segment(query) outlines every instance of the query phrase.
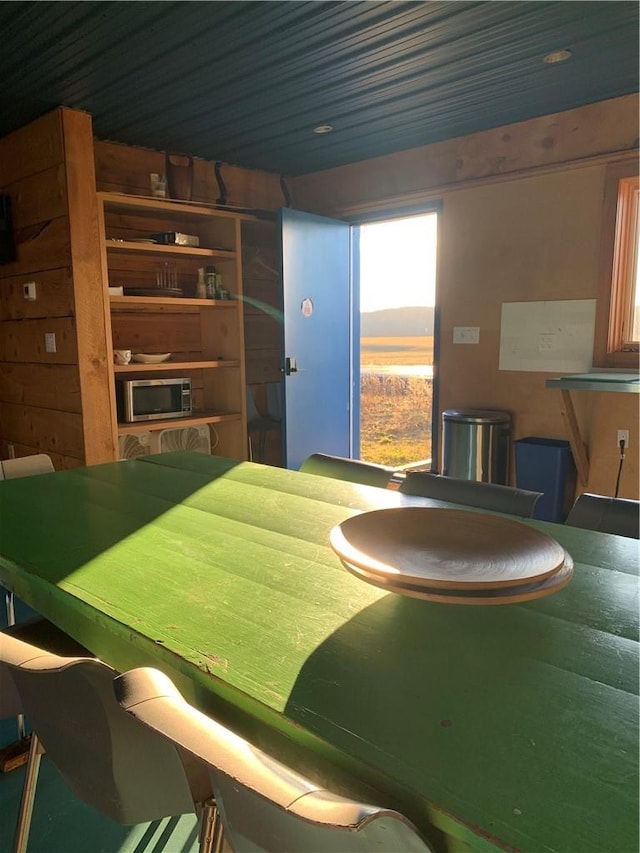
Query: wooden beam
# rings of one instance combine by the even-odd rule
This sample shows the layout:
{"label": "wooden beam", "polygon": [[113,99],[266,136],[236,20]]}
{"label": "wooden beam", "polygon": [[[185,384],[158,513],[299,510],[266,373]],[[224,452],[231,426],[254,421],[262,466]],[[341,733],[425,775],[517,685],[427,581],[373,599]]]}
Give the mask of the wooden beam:
{"label": "wooden beam", "polygon": [[62,110],[62,121],[64,140],[67,198],[69,211],[69,234],[76,322],[77,359],[82,405],[82,425],[86,465],[112,461],[117,458],[117,438],[114,385],[107,364],[107,354],[111,352],[108,307],[101,253],[97,249],[102,243],[95,178],[91,116],[76,111]]}
{"label": "wooden beam", "polygon": [[586,487],[588,483],[589,469],[589,465],[587,449],[582,439],[572,399],[569,391],[565,389],[561,389],[561,412],[567,428],[571,450],[575,461],[579,479],[582,484]]}

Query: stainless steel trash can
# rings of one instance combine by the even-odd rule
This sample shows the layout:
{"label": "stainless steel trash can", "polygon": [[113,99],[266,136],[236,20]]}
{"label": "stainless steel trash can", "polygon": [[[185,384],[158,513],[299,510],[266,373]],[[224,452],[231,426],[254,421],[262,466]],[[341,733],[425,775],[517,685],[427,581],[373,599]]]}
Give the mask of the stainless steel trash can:
{"label": "stainless steel trash can", "polygon": [[508,467],[510,451],[511,418],[509,412],[477,409],[452,409],[443,411],[443,474],[461,479],[503,484],[508,483]]}

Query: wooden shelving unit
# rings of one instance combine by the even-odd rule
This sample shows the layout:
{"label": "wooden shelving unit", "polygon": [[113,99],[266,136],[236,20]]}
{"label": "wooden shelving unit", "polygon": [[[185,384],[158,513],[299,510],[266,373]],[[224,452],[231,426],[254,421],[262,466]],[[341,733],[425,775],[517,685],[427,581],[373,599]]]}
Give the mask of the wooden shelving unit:
{"label": "wooden shelving unit", "polygon": [[[116,442],[122,454],[125,441],[131,447],[133,437],[152,437],[164,431],[209,426],[216,435],[211,444],[216,453],[234,458],[246,459],[247,451],[240,225],[242,220],[250,217],[197,204],[103,192],[98,194],[103,232],[103,266],[106,271],[105,294],[109,286],[121,286],[125,289],[148,290],[150,295],[106,296],[111,337],[111,350],[108,355],[114,390],[116,381],[131,378],[190,377],[192,384],[194,413],[187,417],[129,423],[115,421]],[[199,267],[215,265],[231,298],[222,300],[196,298],[196,287]],[[159,364],[132,363],[120,366],[113,363],[113,349],[126,349],[143,353],[171,352],[170,360]],[[199,247],[142,242],[152,234],[173,231],[199,236]],[[171,264],[181,296],[164,296],[158,292],[157,265]]]}

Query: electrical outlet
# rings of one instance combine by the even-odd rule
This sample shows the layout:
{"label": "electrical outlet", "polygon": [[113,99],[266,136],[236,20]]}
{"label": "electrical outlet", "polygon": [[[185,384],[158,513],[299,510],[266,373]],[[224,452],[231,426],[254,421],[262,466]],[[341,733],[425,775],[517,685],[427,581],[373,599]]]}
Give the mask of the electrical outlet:
{"label": "electrical outlet", "polygon": [[624,440],[624,445],[625,451],[629,446],[629,430],[623,429],[619,429],[617,432],[617,447],[620,448],[620,442]]}
{"label": "electrical outlet", "polygon": [[45,351],[48,353],[56,353],[56,340],[55,333],[44,333],[45,343]]}

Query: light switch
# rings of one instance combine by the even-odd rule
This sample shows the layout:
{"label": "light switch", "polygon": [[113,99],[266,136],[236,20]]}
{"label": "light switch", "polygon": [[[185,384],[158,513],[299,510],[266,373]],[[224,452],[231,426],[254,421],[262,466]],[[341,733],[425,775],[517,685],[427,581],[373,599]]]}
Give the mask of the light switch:
{"label": "light switch", "polygon": [[24,299],[30,301],[36,301],[36,282],[32,281],[24,284],[23,287],[23,291]]}
{"label": "light switch", "polygon": [[478,344],[479,342],[480,327],[454,327],[453,334],[453,344]]}
{"label": "light switch", "polygon": [[56,340],[55,333],[45,333],[45,351],[49,353],[56,353]]}

